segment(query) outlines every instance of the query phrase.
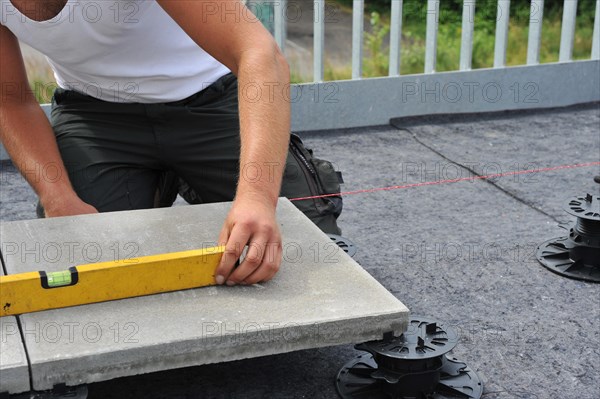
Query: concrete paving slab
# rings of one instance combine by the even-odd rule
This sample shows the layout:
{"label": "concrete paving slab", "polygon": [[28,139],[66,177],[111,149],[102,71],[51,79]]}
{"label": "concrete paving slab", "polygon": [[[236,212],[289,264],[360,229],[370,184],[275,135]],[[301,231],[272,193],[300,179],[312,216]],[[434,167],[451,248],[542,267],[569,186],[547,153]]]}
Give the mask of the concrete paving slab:
{"label": "concrete paving slab", "polygon": [[[284,262],[276,279],[269,283],[246,287],[211,287],[22,315],[23,332],[31,361],[33,389],[47,389],[58,383],[73,385],[174,368],[261,356],[312,348],[380,339],[385,331],[402,332],[406,325],[409,310],[332,242],[287,200],[280,200],[278,215],[284,238]],[[8,273],[36,270],[58,271],[77,264],[183,250],[214,245],[229,206],[225,203],[184,207],[2,223],[0,230],[1,243]]]}
{"label": "concrete paving slab", "polygon": [[[11,315],[6,317],[0,317],[0,393],[7,392],[13,394],[25,392],[30,390],[28,362],[16,318]],[[0,265],[0,275],[4,275],[4,270]]]}

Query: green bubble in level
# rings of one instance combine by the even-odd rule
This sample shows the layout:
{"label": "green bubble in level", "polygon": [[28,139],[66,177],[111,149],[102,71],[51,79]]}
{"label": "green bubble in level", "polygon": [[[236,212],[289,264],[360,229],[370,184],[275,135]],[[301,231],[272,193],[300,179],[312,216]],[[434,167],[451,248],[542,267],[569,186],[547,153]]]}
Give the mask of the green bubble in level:
{"label": "green bubble in level", "polygon": [[48,273],[47,276],[48,286],[52,288],[70,285],[72,283],[72,279],[71,272],[68,270],[64,271],[61,271]]}

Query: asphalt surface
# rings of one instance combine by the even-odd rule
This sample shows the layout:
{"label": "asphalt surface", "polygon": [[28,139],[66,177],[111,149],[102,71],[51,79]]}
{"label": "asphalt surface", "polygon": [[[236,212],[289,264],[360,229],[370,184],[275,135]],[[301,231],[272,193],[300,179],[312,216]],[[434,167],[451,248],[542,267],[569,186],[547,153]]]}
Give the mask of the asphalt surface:
{"label": "asphalt surface", "polygon": [[[534,257],[537,244],[566,233],[557,225],[575,220],[562,210],[567,198],[588,193],[600,195],[600,186],[592,181],[600,166],[561,169],[498,177],[488,180],[477,179],[344,196],[345,206],[340,222],[344,234],[360,247],[355,259],[384,286],[416,314],[434,318],[454,327],[462,336],[453,353],[479,375],[484,385],[484,398],[561,398],[594,399],[600,397],[600,285],[567,279],[544,269]],[[552,110],[500,113],[475,116],[424,117],[391,121],[393,125],[351,130],[304,133],[305,144],[314,149],[317,156],[333,161],[344,174],[346,191],[465,178],[478,174],[495,175],[520,170],[548,168],[600,161],[600,105],[596,103]],[[340,346],[123,378],[89,385],[89,398],[336,398],[334,378],[344,363],[360,353],[349,346]],[[35,195],[9,164],[3,164],[0,174],[0,221],[35,218]],[[370,293],[357,291],[357,299]]]}

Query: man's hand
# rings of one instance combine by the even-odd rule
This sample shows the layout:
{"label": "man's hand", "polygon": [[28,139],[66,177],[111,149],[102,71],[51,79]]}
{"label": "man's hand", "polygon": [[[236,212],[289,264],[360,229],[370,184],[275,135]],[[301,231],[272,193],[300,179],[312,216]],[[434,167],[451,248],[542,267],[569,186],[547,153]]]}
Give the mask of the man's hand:
{"label": "man's hand", "polygon": [[[242,284],[253,284],[263,281],[268,281],[276,274],[280,266],[282,255],[282,245],[280,232],[275,216],[275,207],[267,201],[236,199],[227,217],[219,237],[219,245],[224,245],[226,249],[216,273],[216,280],[219,285],[225,283],[229,285]],[[248,250],[245,257],[239,266],[233,270],[235,264],[247,244]]]}
{"label": "man's hand", "polygon": [[66,194],[58,195],[54,197],[41,197],[41,203],[44,209],[45,217],[49,217],[70,216],[86,214],[98,213],[98,210],[94,207],[81,200],[74,192]]}

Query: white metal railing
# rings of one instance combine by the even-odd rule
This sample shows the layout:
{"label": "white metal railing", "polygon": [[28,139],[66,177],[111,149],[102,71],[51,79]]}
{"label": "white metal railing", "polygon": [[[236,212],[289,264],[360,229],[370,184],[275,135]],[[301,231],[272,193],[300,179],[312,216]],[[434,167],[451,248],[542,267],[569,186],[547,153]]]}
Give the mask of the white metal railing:
{"label": "white metal railing", "polygon": [[274,4],[274,37],[282,51],[285,49],[286,35],[286,22],[284,17],[285,5],[285,1],[279,1]]}
{"label": "white metal railing", "polygon": [[496,22],[495,44],[494,57],[494,67],[498,68],[506,66],[506,51],[508,39],[508,33],[510,14],[510,0],[498,0]]}
{"label": "white metal railing", "polygon": [[438,28],[440,4],[440,0],[427,0],[426,41],[424,73],[431,73],[435,72],[437,60],[437,44]]}
{"label": "white metal railing", "polygon": [[[388,123],[390,118],[441,113],[482,112],[515,109],[553,107],[600,100],[600,0],[596,0],[596,7],[590,60],[572,61],[578,0],[565,0],[561,31],[559,62],[540,64],[544,0],[530,0],[529,31],[526,64],[521,66],[506,67],[511,0],[497,0],[496,30],[492,68],[472,69],[475,11],[482,0],[463,0],[461,45],[458,71],[436,72],[440,4],[446,0],[426,0],[427,8],[424,69],[422,74],[403,75],[401,69],[403,13],[408,2],[392,0],[389,31],[389,77],[363,78],[363,61],[365,0],[353,0],[352,33],[351,80],[324,82],[325,0],[304,1],[294,1],[295,6],[314,6],[313,83],[292,85],[292,126],[293,130],[335,129]],[[275,37],[280,46],[285,46],[285,34],[279,32],[286,30],[285,12],[274,12]],[[284,10],[294,0],[271,0],[279,10]]]}
{"label": "white metal railing", "polygon": [[[391,0],[389,61],[389,76],[397,76],[401,74],[400,68],[403,0]],[[313,81],[318,82],[323,81],[325,22],[325,0],[314,0],[314,16]],[[365,0],[353,0],[352,79],[362,79],[362,73]],[[510,0],[497,0],[497,16],[493,68],[502,68],[506,66],[506,56],[510,15]],[[437,39],[440,4],[443,0],[427,0],[427,23],[424,73],[434,73],[436,69]],[[474,18],[477,0],[463,0],[462,31],[459,70],[466,71],[471,70],[473,44]],[[544,0],[531,0],[527,61],[527,65],[539,65],[539,58],[544,4]],[[564,0],[564,10],[563,14],[559,61],[566,62],[572,59],[577,6],[578,0]],[[274,4],[275,10],[274,15],[275,37],[281,48],[285,47],[286,33],[285,10],[288,0],[275,0]],[[600,0],[596,0],[596,11],[591,59],[600,59],[600,27],[599,17]]]}
{"label": "white metal railing", "polygon": [[353,22],[352,31],[353,35],[352,46],[352,79],[359,79],[362,75],[363,41],[364,33],[364,0],[354,0],[353,5]]}
{"label": "white metal railing", "polygon": [[472,58],[473,40],[476,0],[465,0],[463,4],[462,25],[461,47],[459,67],[460,70],[470,70],[472,66]]}
{"label": "white metal railing", "polygon": [[540,48],[542,33],[542,26],[544,7],[544,0],[531,0],[529,32],[528,42],[527,63],[529,65],[534,65],[539,63],[540,59]]}
{"label": "white metal railing", "polygon": [[562,23],[560,48],[559,61],[562,62],[570,61],[572,58],[573,46],[575,33],[576,15],[578,0],[565,0]]}
{"label": "white metal railing", "polygon": [[324,78],[324,54],[325,32],[325,0],[316,0],[314,3],[314,49],[313,54],[314,60],[313,64],[314,76],[313,80],[317,82],[322,82]]}
{"label": "white metal railing", "polygon": [[392,2],[391,13],[390,36],[390,50],[389,73],[390,76],[396,76],[400,75],[401,49],[402,18],[403,0]]}
{"label": "white metal railing", "polygon": [[595,16],[595,20],[593,32],[592,57],[592,59],[600,59],[600,0],[597,0],[596,5]]}

